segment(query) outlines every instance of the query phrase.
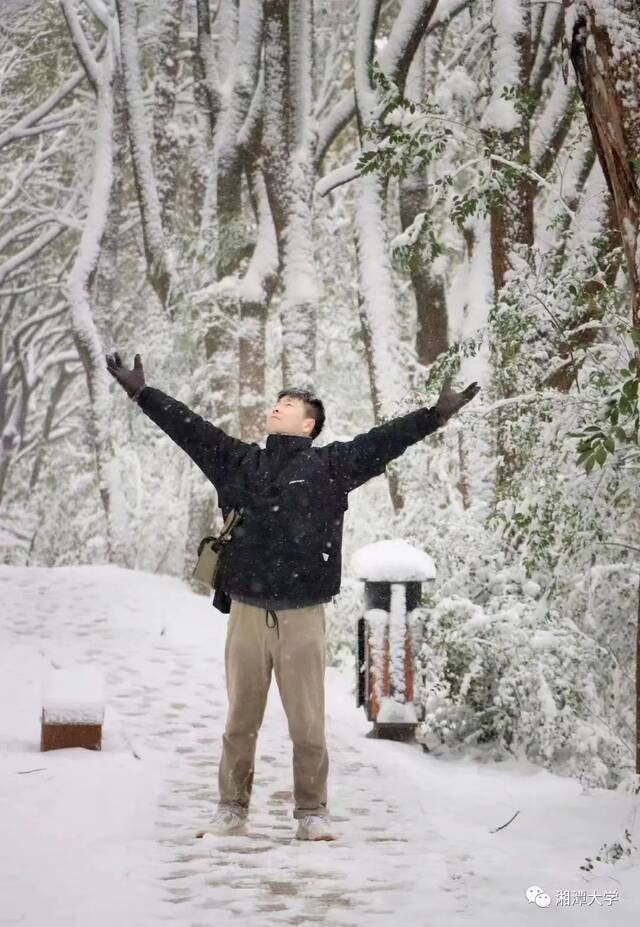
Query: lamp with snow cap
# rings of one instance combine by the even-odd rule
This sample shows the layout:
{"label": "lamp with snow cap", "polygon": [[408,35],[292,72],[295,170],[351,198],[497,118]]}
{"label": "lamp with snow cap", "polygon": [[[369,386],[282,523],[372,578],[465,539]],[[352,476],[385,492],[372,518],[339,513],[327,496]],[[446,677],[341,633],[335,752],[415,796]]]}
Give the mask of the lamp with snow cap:
{"label": "lamp with snow cap", "polygon": [[421,603],[422,583],[435,580],[435,565],[429,555],[401,539],[389,539],[366,545],[356,550],[351,561],[352,573],[364,582],[364,612],[358,621],[356,703],[363,706],[368,719],[373,722],[373,729],[365,736],[407,741],[413,739],[418,720],[414,703],[414,671],[413,667],[415,611]]}

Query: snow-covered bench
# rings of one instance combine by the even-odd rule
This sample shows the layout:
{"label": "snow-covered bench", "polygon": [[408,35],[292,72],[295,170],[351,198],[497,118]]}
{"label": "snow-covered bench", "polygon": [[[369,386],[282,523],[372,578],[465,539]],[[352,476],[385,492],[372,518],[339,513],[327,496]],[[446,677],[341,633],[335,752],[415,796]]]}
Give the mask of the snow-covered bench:
{"label": "snow-covered bench", "polygon": [[101,751],[105,701],[104,673],[99,667],[78,665],[67,668],[48,670],[42,682],[41,751],[72,747],[81,747]]}

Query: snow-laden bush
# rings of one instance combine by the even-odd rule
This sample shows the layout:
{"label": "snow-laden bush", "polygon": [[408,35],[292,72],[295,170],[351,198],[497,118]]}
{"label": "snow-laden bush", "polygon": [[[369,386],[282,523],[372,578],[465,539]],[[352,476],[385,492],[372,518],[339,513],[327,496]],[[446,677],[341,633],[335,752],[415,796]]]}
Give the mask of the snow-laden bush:
{"label": "snow-laden bush", "polygon": [[[550,424],[543,402],[527,416],[527,428],[521,439],[522,465],[488,521],[483,508],[452,505],[452,490],[460,481],[456,466],[445,469],[442,462],[457,444],[455,429],[416,454],[409,482],[416,481],[416,492],[402,521],[401,535],[433,556],[439,573],[433,589],[425,589],[424,638],[417,659],[417,696],[424,719],[416,735],[426,746],[443,745],[454,749],[482,744],[497,757],[513,752],[561,773],[578,776],[586,783],[613,787],[630,771],[633,760],[633,686],[638,578],[632,551],[606,542],[621,537],[631,510],[624,500],[631,476],[610,456],[596,478],[584,473],[563,433],[572,417],[558,413]],[[475,466],[473,432],[464,432],[471,466]]]}
{"label": "snow-laden bush", "polygon": [[[615,787],[632,760],[628,745],[615,730],[628,721],[611,711],[611,696],[618,684],[620,665],[606,646],[580,628],[570,615],[557,613],[521,589],[522,598],[512,593],[495,598],[485,609],[460,596],[443,597],[433,608],[424,608],[422,642],[416,660],[421,723],[415,736],[430,749],[439,743],[453,749],[465,745],[490,744],[496,756],[517,755],[567,775],[575,775],[588,785]],[[588,614],[587,625],[602,619],[601,601],[594,599],[594,611]],[[493,578],[505,587],[514,586],[512,570]],[[535,595],[534,583],[525,580],[524,587]]]}

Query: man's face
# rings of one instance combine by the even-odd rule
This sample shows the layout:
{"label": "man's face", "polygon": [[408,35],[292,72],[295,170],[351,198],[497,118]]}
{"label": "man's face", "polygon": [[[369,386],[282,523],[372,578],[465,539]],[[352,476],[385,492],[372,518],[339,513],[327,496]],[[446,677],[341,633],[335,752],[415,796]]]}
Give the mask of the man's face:
{"label": "man's face", "polygon": [[284,395],[274,404],[267,417],[267,431],[270,435],[276,433],[309,436],[315,425],[315,420],[306,415],[304,401],[298,398],[291,397]]}

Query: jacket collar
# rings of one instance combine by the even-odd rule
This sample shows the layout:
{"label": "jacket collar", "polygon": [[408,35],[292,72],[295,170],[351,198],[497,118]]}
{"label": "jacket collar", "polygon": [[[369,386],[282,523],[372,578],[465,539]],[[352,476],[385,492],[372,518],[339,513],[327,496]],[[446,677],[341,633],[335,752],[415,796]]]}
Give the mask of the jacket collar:
{"label": "jacket collar", "polygon": [[269,433],[266,439],[266,450],[279,452],[293,452],[297,450],[301,450],[310,446],[313,439],[309,436],[280,433]]}

